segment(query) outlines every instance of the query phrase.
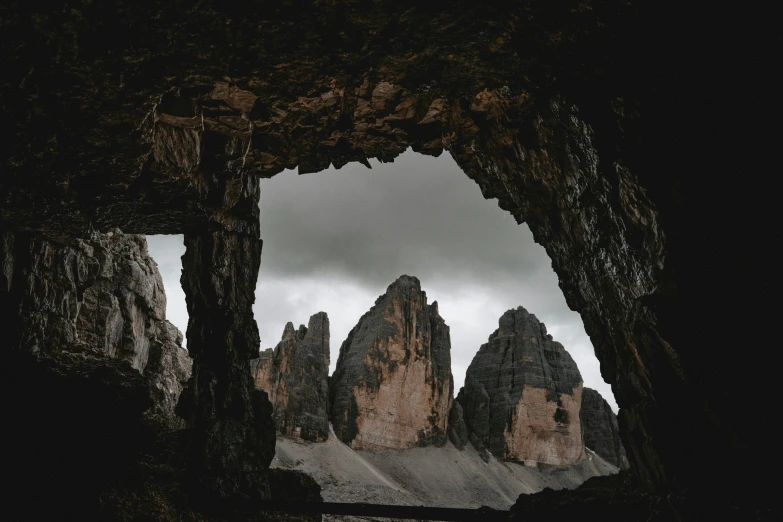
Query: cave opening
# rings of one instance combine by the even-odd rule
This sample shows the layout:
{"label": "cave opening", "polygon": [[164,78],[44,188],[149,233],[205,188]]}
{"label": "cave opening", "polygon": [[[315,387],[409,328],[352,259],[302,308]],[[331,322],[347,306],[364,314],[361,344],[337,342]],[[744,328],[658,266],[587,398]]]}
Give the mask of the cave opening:
{"label": "cave opening", "polygon": [[[356,163],[302,176],[290,169],[260,183],[260,231],[264,244],[253,310],[260,334],[262,351],[274,348],[286,334],[285,324],[308,325],[308,318],[321,311],[328,314],[330,340],[329,375],[334,375],[339,348],[357,322],[388,285],[402,274],[418,277],[430,303],[436,301],[451,333],[451,369],[454,379],[452,393],[455,398],[464,384],[468,366],[505,311],[522,305],[546,324],[550,336],[564,344],[580,370],[585,386],[599,391],[616,414],[617,408],[611,389],[601,378],[599,365],[579,314],[568,309],[546,251],[535,242],[527,224],[518,225],[512,216],[492,202],[486,202],[476,184],[466,176],[448,153],[434,157],[407,150],[391,163],[370,159],[369,167]],[[147,237],[149,253],[157,262],[167,293],[167,316],[183,333],[187,330],[188,316],[180,280],[184,244],[182,235],[151,235]],[[278,437],[278,455],[271,466],[294,467],[294,461],[323,458],[316,453],[291,460],[296,448]],[[568,414],[559,400],[552,416],[561,432]],[[302,439],[323,442],[325,437],[296,432]],[[529,458],[528,465],[547,465]],[[389,361],[393,372],[398,361]],[[430,420],[438,414],[433,408]]]}
{"label": "cave opening", "polygon": [[166,298],[166,314],[167,320],[174,324],[183,335],[183,347],[187,347],[187,339],[186,334],[189,318],[185,301],[185,295],[180,282],[182,267],[181,259],[185,252],[184,237],[180,234],[173,235],[146,235],[148,252],[157,265],[163,282]]}

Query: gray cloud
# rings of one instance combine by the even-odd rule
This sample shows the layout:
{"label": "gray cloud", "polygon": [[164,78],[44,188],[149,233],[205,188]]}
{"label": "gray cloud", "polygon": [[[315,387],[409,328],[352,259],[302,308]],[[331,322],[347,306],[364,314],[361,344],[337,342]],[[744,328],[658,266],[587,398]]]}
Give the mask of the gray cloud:
{"label": "gray cloud", "polygon": [[[506,309],[523,306],[543,321],[554,338],[562,342],[578,363],[586,386],[597,389],[617,411],[610,387],[601,379],[598,362],[578,314],[568,309],[545,250],[534,242],[527,225],[519,225],[493,201],[484,200],[477,185],[465,175],[447,153],[436,159],[408,151],[391,164],[371,160],[372,170],[358,164],[301,176],[289,170],[261,183],[261,233],[264,243],[255,310],[263,347],[275,346],[287,321],[305,325],[310,315],[322,310],[330,314],[332,370],[341,343],[355,323],[397,277],[403,274],[418,276],[430,301],[438,300],[441,314],[451,328],[453,371],[457,388],[463,384],[465,372],[478,348],[497,327],[498,319]],[[172,294],[172,286],[179,288],[181,236],[150,237],[150,250],[160,267],[169,298],[169,317],[179,328],[185,299]]]}

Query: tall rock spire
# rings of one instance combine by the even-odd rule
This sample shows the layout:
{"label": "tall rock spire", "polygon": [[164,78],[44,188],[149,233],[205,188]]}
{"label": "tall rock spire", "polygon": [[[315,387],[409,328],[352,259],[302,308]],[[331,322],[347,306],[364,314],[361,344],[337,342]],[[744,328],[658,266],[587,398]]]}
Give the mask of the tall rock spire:
{"label": "tall rock spire", "polygon": [[498,458],[556,465],[567,465],[582,461],[584,454],[579,414],[582,394],[582,378],[574,361],[561,344],[552,340],[544,325],[523,307],[506,311],[499,321],[499,327],[481,347],[468,368],[465,384],[457,399],[462,405],[465,421],[472,441],[479,446],[483,446]]}
{"label": "tall rock spire", "polygon": [[328,406],[328,373],[330,361],[329,348],[329,319],[324,311],[311,316],[307,327],[301,325],[297,331],[291,322],[286,324],[281,340],[274,349],[264,350],[257,359],[251,361],[251,369],[256,387],[267,392],[274,409],[274,417],[278,433],[310,441],[323,441],[327,439],[329,431]]}
{"label": "tall rock spire", "polygon": [[449,412],[453,401],[453,380],[451,372],[450,335],[449,328],[439,314],[436,301],[430,306],[417,278],[403,275],[388,287],[387,292],[376,300],[375,305],[363,315],[341,346],[336,369],[330,383],[331,417],[336,435],[344,442],[355,448],[407,448],[421,445],[445,443]]}

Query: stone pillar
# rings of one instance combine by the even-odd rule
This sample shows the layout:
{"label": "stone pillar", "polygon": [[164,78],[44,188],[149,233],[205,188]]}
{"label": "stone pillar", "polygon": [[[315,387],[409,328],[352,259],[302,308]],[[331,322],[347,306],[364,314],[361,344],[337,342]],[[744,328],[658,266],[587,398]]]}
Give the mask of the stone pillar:
{"label": "stone pillar", "polygon": [[185,292],[190,319],[187,331],[187,346],[193,361],[192,402],[188,424],[191,429],[191,438],[188,451],[192,476],[204,491],[220,497],[228,497],[240,492],[265,498],[268,494],[262,472],[267,469],[274,455],[275,434],[271,406],[264,392],[255,390],[251,377],[250,360],[258,357],[260,341],[252,310],[263,242],[258,237],[257,204],[258,193],[256,189],[251,214],[255,221],[246,226],[226,228],[218,224],[202,233],[185,235],[186,252],[183,257],[183,270],[181,282]]}

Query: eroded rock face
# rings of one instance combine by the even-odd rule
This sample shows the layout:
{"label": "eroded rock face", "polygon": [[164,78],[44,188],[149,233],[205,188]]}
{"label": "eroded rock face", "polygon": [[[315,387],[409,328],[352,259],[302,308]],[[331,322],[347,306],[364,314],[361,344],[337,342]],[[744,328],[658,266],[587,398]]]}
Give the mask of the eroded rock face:
{"label": "eroded rock face", "polygon": [[488,343],[482,346],[467,370],[465,384],[457,399],[462,405],[467,428],[482,446],[501,459],[569,466],[584,459],[584,454],[579,416],[582,392],[582,379],[576,364],[566,350],[547,333],[545,326],[523,308],[506,311],[499,321],[499,327],[490,337]]}
{"label": "eroded rock face", "polygon": [[616,416],[607,402],[597,391],[590,388],[583,388],[580,418],[584,443],[586,447],[594,451],[605,460],[621,469],[627,469],[629,465],[619,434],[619,428]]}
{"label": "eroded rock face", "polygon": [[330,361],[329,342],[329,320],[325,311],[311,316],[307,327],[301,325],[297,331],[291,322],[287,323],[281,340],[274,349],[264,350],[257,359],[251,361],[251,369],[256,388],[266,391],[274,408],[274,416],[277,432],[289,436],[315,442],[326,440],[329,434],[328,375]]}
{"label": "eroded rock face", "polygon": [[255,213],[254,219],[243,222],[252,233],[221,230],[216,222],[215,228],[198,235],[185,235],[182,282],[189,314],[188,348],[193,360],[193,392],[190,406],[183,411],[191,431],[188,449],[190,475],[199,491],[207,496],[224,498],[242,494],[258,500],[268,499],[270,494],[263,475],[274,456],[275,430],[272,418],[273,408],[265,392],[254,388],[249,361],[258,357],[260,340],[252,309],[260,260],[262,243],[258,236],[258,187],[245,187],[248,207]]}
{"label": "eroded rock face", "polygon": [[428,306],[426,295],[416,277],[400,276],[387,290],[351,331],[341,347],[336,369],[330,383],[331,416],[335,434],[344,442],[355,448],[407,448],[421,445],[445,443],[448,418],[452,402],[453,386],[451,367],[449,328],[439,314],[437,302]]}
{"label": "eroded rock face", "polygon": [[1,252],[3,263],[3,286],[0,290],[6,311],[5,318],[16,323],[19,327],[11,333],[11,344],[16,350],[37,354],[86,351],[124,360],[147,377],[154,396],[154,412],[178,427],[182,422],[173,415],[174,407],[191,371],[191,361],[186,350],[182,346],[183,336],[165,317],[166,299],[160,274],[154,261],[148,254],[145,236],[125,234],[116,229],[105,234],[92,233],[89,238],[76,240],[66,244],[50,239],[23,234],[3,233]]}
{"label": "eroded rock face", "polygon": [[449,414],[447,433],[450,440],[454,446],[461,450],[465,448],[469,439],[468,438],[468,431],[465,423],[463,410],[461,405],[458,401],[454,401]]}

